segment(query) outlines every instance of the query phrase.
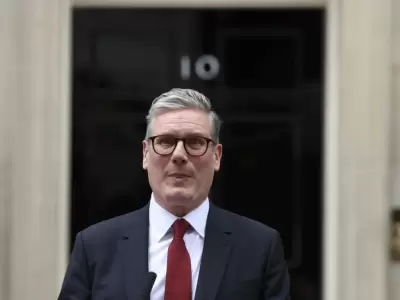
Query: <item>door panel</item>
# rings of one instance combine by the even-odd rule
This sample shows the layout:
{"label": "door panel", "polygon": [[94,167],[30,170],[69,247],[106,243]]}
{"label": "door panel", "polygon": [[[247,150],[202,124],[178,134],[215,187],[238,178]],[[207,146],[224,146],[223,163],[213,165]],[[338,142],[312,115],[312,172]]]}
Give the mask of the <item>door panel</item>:
{"label": "door panel", "polygon": [[210,197],[215,203],[227,209],[258,220],[277,229],[281,233],[292,277],[293,299],[320,299],[322,210],[321,185],[322,180],[321,157],[323,70],[323,34],[324,14],[322,10],[208,9],[75,9],[73,16],[73,114],[71,232],[71,241],[78,231],[96,222],[140,208],[148,202],[150,193],[146,175],[141,166],[141,143],[145,133],[145,116],[152,100],[160,94],[174,87],[188,87],[196,89],[208,96],[224,122],[221,132],[221,138],[224,148],[221,170],[216,176]]}

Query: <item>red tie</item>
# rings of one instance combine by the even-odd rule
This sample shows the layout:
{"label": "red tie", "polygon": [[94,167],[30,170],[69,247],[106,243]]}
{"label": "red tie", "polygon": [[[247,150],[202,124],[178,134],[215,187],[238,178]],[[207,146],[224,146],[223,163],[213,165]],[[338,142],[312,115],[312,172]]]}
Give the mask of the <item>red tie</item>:
{"label": "red tie", "polygon": [[189,227],[189,223],[183,219],[179,219],[174,222],[173,227],[174,237],[169,247],[168,252],[167,267],[164,300],[191,300],[191,268],[190,257],[185,245],[183,237]]}

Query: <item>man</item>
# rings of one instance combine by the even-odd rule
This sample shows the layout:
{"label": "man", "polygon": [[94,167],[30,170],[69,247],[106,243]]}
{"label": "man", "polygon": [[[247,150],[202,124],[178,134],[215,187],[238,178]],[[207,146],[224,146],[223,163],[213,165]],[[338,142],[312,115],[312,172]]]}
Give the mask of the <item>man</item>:
{"label": "man", "polygon": [[[219,171],[222,154],[222,146],[219,142],[220,119],[211,109],[211,104],[205,96],[196,91],[188,89],[174,89],[154,99],[148,114],[146,138],[143,142],[143,168],[147,171],[152,193],[149,204],[137,211],[96,224],[77,234],[74,247],[59,298],[61,300],[134,300],[138,299],[165,300],[257,300],[289,300],[289,278],[280,235],[274,230],[260,223],[218,208],[208,200],[208,196],[215,172]],[[156,273],[155,282],[149,277],[148,272]]]}

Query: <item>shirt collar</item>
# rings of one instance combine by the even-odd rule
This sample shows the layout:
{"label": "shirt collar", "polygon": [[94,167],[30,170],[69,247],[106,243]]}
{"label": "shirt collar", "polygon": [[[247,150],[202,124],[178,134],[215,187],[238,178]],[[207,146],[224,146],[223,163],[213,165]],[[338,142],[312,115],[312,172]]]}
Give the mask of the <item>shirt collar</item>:
{"label": "shirt collar", "polygon": [[[156,242],[159,242],[166,234],[170,229],[173,224],[178,217],[169,212],[160,206],[155,200],[153,193],[150,200],[149,210],[149,214],[150,236],[153,237]],[[207,218],[209,210],[209,199],[207,198],[201,205],[183,217],[199,235],[203,238],[205,237],[205,230]]]}

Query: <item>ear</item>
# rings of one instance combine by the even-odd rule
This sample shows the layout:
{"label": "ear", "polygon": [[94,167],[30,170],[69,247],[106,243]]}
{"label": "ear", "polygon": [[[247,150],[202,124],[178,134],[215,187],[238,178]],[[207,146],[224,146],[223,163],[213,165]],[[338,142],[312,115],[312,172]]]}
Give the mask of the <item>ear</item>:
{"label": "ear", "polygon": [[217,172],[219,171],[220,167],[220,165],[222,157],[223,148],[221,144],[217,144],[215,147],[213,155],[214,155],[214,171]]}
{"label": "ear", "polygon": [[143,158],[142,165],[143,169],[146,170],[147,170],[148,164],[148,148],[149,146],[148,141],[144,140],[142,143]]}

